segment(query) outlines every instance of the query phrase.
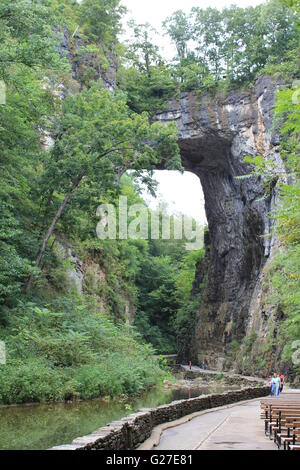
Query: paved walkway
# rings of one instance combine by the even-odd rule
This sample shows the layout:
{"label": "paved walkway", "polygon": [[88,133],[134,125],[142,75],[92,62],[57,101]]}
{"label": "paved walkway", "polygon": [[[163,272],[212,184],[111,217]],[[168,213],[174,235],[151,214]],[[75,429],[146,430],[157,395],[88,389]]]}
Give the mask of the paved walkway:
{"label": "paved walkway", "polygon": [[154,449],[163,450],[190,450],[194,449],[203,450],[276,450],[274,443],[264,436],[264,424],[260,417],[259,399],[242,404],[230,406],[215,411],[209,412],[195,418],[188,422],[166,430],[162,433],[159,445]]}

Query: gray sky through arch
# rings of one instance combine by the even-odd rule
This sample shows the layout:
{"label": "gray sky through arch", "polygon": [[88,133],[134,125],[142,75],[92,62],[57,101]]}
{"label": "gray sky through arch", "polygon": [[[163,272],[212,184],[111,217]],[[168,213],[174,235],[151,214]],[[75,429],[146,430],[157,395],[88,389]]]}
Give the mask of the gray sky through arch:
{"label": "gray sky through arch", "polygon": [[204,197],[199,178],[195,174],[188,172],[181,173],[177,171],[155,171],[154,174],[156,180],[159,184],[157,192],[157,199],[154,198],[145,190],[142,195],[145,201],[149,204],[150,208],[154,209],[158,207],[161,200],[168,204],[168,212],[172,214],[182,213],[192,217],[202,225],[206,225],[206,218],[204,206]]}

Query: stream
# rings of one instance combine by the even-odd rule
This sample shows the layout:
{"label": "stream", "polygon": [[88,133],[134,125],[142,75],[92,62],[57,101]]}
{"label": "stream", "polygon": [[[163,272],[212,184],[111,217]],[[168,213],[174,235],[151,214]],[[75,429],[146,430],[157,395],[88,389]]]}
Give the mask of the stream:
{"label": "stream", "polygon": [[190,398],[209,393],[219,393],[228,390],[228,386],[213,384],[194,388],[164,389],[160,387],[154,388],[135,399],[129,399],[125,401],[115,400],[106,401],[101,399],[69,403],[36,404],[0,407],[0,449],[23,450],[32,449],[37,450],[46,449],[56,445],[70,444],[74,438],[88,434],[112,421],[120,419],[143,407],[156,407],[160,405],[169,403],[174,400]]}

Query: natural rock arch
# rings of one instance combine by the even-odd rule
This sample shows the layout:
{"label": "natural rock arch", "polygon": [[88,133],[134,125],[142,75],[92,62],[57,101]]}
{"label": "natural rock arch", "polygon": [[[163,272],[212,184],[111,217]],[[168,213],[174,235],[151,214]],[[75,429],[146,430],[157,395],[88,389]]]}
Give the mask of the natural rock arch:
{"label": "natural rock arch", "polygon": [[244,155],[261,155],[276,162],[277,166],[282,166],[278,145],[279,141],[277,134],[272,131],[272,112],[277,85],[269,76],[262,76],[251,91],[232,91],[227,94],[221,93],[214,98],[206,94],[184,93],[179,98],[169,103],[168,110],[156,115],[156,119],[163,122],[176,121],[178,125],[180,149],[185,170],[193,172],[200,178],[205,198],[205,206],[209,229],[210,246],[205,262],[199,265],[195,283],[195,292],[207,273],[207,282],[202,292],[202,303],[196,318],[195,334],[191,341],[191,354],[195,360],[200,361],[205,358],[209,365],[222,368],[225,350],[233,339],[241,340],[247,333],[253,321],[253,315],[261,316],[259,303],[255,298],[259,288],[262,270],[267,260],[271,256],[274,242],[272,236],[264,237],[270,234],[270,220],[268,215],[275,202],[275,191],[269,199],[263,199],[264,191],[263,183],[257,178],[238,179],[235,177],[251,173],[251,168],[244,161]]}

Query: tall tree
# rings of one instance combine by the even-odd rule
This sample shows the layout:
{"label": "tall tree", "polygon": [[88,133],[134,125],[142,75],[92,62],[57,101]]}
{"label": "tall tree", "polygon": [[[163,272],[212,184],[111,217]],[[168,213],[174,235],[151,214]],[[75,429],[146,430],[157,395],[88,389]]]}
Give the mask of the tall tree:
{"label": "tall tree", "polygon": [[80,26],[90,40],[103,46],[110,46],[117,42],[117,36],[121,31],[121,19],[127,9],[121,4],[120,0],[82,0],[79,9],[79,16]]}
{"label": "tall tree", "polygon": [[127,59],[135,66],[141,71],[146,73],[149,78],[150,76],[150,68],[156,65],[162,61],[159,51],[158,47],[154,43],[154,36],[157,35],[157,31],[148,23],[142,24],[136,24],[132,19],[128,24],[132,30],[133,34],[133,38],[129,44],[127,52]]}
{"label": "tall tree", "polygon": [[15,2],[4,0],[0,4],[0,80],[5,82],[6,94],[5,104],[0,105],[0,217],[1,221],[0,246],[0,303],[10,304],[16,300],[22,286],[23,281],[33,269],[30,261],[33,257],[38,237],[36,229],[39,208],[37,195],[38,189],[38,179],[42,171],[42,164],[45,153],[41,144],[41,129],[47,132],[51,127],[51,120],[47,119],[59,108],[59,101],[51,90],[51,82],[57,80],[65,68],[64,62],[60,59],[57,48],[57,42],[52,30],[55,20],[47,2],[22,0]]}
{"label": "tall tree", "polygon": [[204,61],[208,61],[209,66],[216,80],[219,81],[222,77],[224,70],[224,49],[223,47],[225,39],[222,14],[219,10],[212,8],[205,9],[205,10],[196,7],[192,9],[192,17],[194,18],[193,35],[197,43],[196,49],[199,57]]}
{"label": "tall tree", "polygon": [[[148,169],[157,164],[163,159],[169,159],[174,166],[180,166],[180,158],[176,138],[177,130],[174,125],[164,126],[157,123],[150,125],[146,114],[139,115],[130,111],[126,104],[126,97],[119,93],[112,94],[95,84],[88,90],[74,96],[68,96],[63,105],[63,114],[59,119],[55,145],[53,151],[53,158],[48,159],[48,167],[44,177],[43,191],[49,193],[47,212],[51,212],[50,205],[54,206],[53,215],[41,243],[35,265],[40,268],[42,258],[50,238],[67,205],[80,185],[101,189],[104,180],[115,186],[120,170],[124,172],[129,169]],[[29,292],[34,276],[30,276],[27,286]]]}
{"label": "tall tree", "polygon": [[126,91],[128,98],[128,104],[136,112],[148,111],[152,115],[158,110],[162,109],[165,103],[174,93],[176,89],[176,84],[172,76],[170,70],[163,60],[159,53],[159,49],[155,42],[156,31],[148,24],[136,24],[133,20],[129,24],[132,30],[132,37],[127,47],[125,58],[123,65],[120,69],[118,77],[120,87]]}
{"label": "tall tree", "polygon": [[188,53],[188,44],[192,37],[192,31],[190,19],[188,15],[182,10],[177,10],[169,17],[163,22],[163,27],[168,35],[169,35],[173,43],[175,44],[178,56],[180,62],[187,57]]}

